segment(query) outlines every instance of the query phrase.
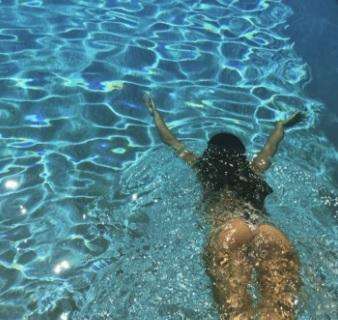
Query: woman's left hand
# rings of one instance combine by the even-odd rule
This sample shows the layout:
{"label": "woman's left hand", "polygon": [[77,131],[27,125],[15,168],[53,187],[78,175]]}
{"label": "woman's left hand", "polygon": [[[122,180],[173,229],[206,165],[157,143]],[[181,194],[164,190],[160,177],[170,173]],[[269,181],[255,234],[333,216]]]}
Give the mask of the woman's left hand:
{"label": "woman's left hand", "polygon": [[299,111],[297,112],[296,112],[291,116],[288,118],[284,120],[277,121],[277,124],[279,124],[286,128],[292,127],[293,126],[305,119],[305,113]]}

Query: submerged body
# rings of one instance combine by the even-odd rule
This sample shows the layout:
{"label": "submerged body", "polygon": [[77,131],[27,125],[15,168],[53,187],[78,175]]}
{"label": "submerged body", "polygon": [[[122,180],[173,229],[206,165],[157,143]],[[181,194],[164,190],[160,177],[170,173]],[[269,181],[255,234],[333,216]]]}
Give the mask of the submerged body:
{"label": "submerged body", "polygon": [[248,291],[248,286],[252,281],[253,273],[255,269],[260,289],[260,301],[257,312],[260,319],[276,319],[294,319],[294,308],[297,302],[297,294],[299,287],[299,265],[296,253],[288,239],[277,229],[267,222],[264,210],[255,208],[249,203],[237,198],[230,192],[225,192],[215,201],[210,201],[205,209],[211,224],[211,232],[205,249],[204,258],[208,274],[213,281],[215,299],[219,306],[221,319],[233,319],[240,320],[253,319],[255,313],[250,295]]}
{"label": "submerged body", "polygon": [[[202,157],[198,157],[184,146],[170,131],[150,98],[146,96],[146,105],[153,116],[158,130],[163,141],[174,149],[179,157],[186,161],[195,171],[203,187],[203,205],[206,216],[211,225],[211,230],[204,254],[206,269],[213,283],[215,300],[218,304],[221,320],[251,320],[257,316],[262,320],[290,320],[295,318],[295,307],[297,303],[297,295],[300,285],[299,264],[295,250],[285,235],[268,221],[264,205],[265,197],[273,191],[260,175],[270,166],[270,160],[277,150],[278,145],[284,136],[284,129],[300,121],[302,117],[300,113],[295,114],[287,120],[277,122],[275,129],[262,150],[250,163],[247,159],[244,146],[236,136],[226,133],[217,134],[210,139]],[[255,270],[259,286],[260,296],[258,307],[254,307],[248,287],[252,280]]]}

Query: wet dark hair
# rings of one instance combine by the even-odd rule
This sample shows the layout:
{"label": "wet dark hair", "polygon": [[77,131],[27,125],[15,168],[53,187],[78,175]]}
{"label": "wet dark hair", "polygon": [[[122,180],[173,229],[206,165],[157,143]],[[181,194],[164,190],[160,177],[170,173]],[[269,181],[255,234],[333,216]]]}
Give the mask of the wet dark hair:
{"label": "wet dark hair", "polygon": [[199,160],[196,165],[198,177],[202,184],[204,191],[204,196],[206,196],[210,193],[220,191],[227,186],[233,186],[238,183],[241,178],[249,175],[249,164],[246,155],[246,149],[243,143],[238,137],[231,133],[223,132],[215,135],[208,141],[208,145],[202,156]]}
{"label": "wet dark hair", "polygon": [[219,133],[211,137],[209,141],[208,142],[208,148],[211,147],[216,147],[220,149],[223,149],[224,152],[238,154],[245,155],[246,151],[245,147],[241,140],[236,136],[234,134],[223,132],[224,133]]}
{"label": "wet dark hair", "polygon": [[239,138],[233,134],[224,132],[215,135],[208,141],[208,145],[202,156],[196,163],[197,175],[203,187],[203,201],[207,202],[211,200],[216,199],[220,196],[225,189],[235,193],[237,197],[249,202],[258,208],[263,208],[265,197],[273,191],[271,188],[263,179],[253,172],[247,159],[245,146]]}

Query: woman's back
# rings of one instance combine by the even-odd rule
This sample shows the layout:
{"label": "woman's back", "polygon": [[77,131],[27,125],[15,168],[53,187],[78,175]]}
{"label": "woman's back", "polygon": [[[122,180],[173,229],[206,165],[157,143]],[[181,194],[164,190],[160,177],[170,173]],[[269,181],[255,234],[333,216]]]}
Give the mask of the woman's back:
{"label": "woman's back", "polygon": [[237,196],[235,192],[228,190],[224,189],[223,191],[216,194],[211,194],[207,197],[203,198],[202,203],[202,210],[206,215],[208,221],[214,226],[224,223],[230,219],[237,218],[242,218],[254,225],[265,222],[267,214],[263,206],[260,208],[254,206],[251,202]]}
{"label": "woman's back", "polygon": [[[203,189],[203,202],[214,202],[220,197],[232,198],[231,202],[242,203],[247,204],[256,209],[263,210],[265,198],[274,191],[261,176],[255,173],[250,169],[249,164],[246,159],[239,161],[243,161],[240,168],[231,172],[227,167],[217,168],[218,164],[211,163],[206,159],[203,158],[196,163],[195,168]],[[225,207],[231,206],[231,203],[226,203]]]}

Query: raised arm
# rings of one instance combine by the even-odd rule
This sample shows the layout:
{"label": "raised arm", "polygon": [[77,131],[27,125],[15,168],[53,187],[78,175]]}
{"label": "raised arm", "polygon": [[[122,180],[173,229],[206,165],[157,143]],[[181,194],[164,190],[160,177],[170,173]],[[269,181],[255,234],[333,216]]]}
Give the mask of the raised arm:
{"label": "raised arm", "polygon": [[285,128],[288,128],[296,124],[302,120],[304,116],[304,114],[300,112],[295,112],[290,118],[276,122],[275,128],[264,147],[254,158],[251,163],[251,167],[255,173],[262,173],[270,167],[271,163],[271,159],[276,153],[278,149],[279,143],[283,140]]}
{"label": "raised arm", "polygon": [[155,124],[159,132],[162,141],[173,148],[179,157],[186,161],[186,163],[192,166],[195,164],[198,158],[195,154],[187,149],[185,145],[176,138],[167,126],[165,122],[156,107],[153,101],[150,96],[146,94],[144,97],[145,103],[151,115],[153,116]]}

